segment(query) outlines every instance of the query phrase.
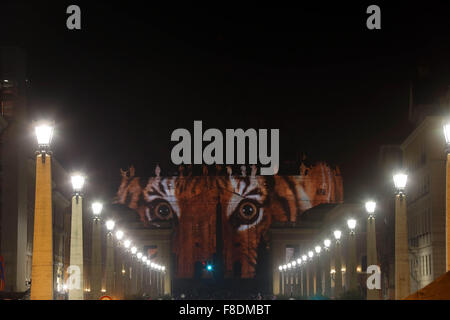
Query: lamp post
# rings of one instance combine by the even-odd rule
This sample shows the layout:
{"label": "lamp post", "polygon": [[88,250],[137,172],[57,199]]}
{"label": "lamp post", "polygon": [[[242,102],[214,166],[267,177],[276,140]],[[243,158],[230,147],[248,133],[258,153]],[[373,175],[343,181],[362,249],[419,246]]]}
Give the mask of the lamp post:
{"label": "lamp post", "polygon": [[402,299],[409,295],[410,291],[410,273],[407,234],[407,218],[405,189],[407,180],[407,174],[399,173],[393,177],[396,190],[395,203],[395,299],[397,300]]}
{"label": "lamp post", "polygon": [[107,294],[111,295],[114,291],[114,238],[113,231],[116,223],[112,220],[107,220],[106,223],[107,232],[106,245],[106,278],[106,290]]}
{"label": "lamp post", "polygon": [[102,275],[101,234],[101,220],[100,218],[103,206],[101,202],[94,202],[92,205],[93,218],[92,225],[92,243],[91,266],[91,294],[93,299],[97,299],[101,297]]}
{"label": "lamp post", "polygon": [[357,262],[356,251],[356,239],[355,230],[357,222],[355,219],[347,219],[347,223],[349,230],[349,234],[348,261],[346,269],[349,281],[349,290],[357,290],[357,273],[356,266]]}
{"label": "lamp post", "polygon": [[[367,227],[367,266],[378,265],[376,242],[375,216],[376,203],[373,201],[368,201],[365,205],[368,214]],[[380,300],[380,294],[379,289],[372,289],[366,288],[367,292],[367,300]]]}
{"label": "lamp post", "polygon": [[450,271],[450,123],[448,122],[444,124],[444,135],[446,143],[445,154],[446,152],[446,211],[446,223],[445,228],[446,232],[445,236],[446,236],[445,242],[446,248],[446,272]]}
{"label": "lamp post", "polygon": [[325,238],[324,243],[324,253],[322,256],[323,267],[324,273],[324,296],[329,297],[331,297],[331,276],[330,272],[331,270],[330,265],[331,267],[330,260],[330,250],[331,240]]}
{"label": "lamp post", "polygon": [[130,273],[131,268],[130,261],[130,256],[128,253],[132,254],[131,253],[131,245],[132,243],[130,239],[126,239],[124,242],[124,251],[125,251],[123,256],[124,258],[124,266],[122,270],[122,275],[124,291],[124,298],[126,298],[130,295],[131,289],[131,271]]}
{"label": "lamp post", "polygon": [[307,266],[308,274],[308,293],[310,297],[313,297],[315,293],[314,283],[315,281],[314,273],[313,258],[314,254],[313,251],[308,251],[308,268]]}
{"label": "lamp post", "polygon": [[297,292],[298,296],[302,296],[303,295],[302,286],[302,266],[301,268],[302,259],[300,258],[299,257],[296,261],[297,271],[298,285]]}
{"label": "lamp post", "polygon": [[124,232],[121,230],[116,230],[115,235],[117,242],[116,250],[115,277],[115,291],[114,295],[119,299],[123,299],[124,295],[124,286],[123,275],[124,265],[123,242]]}
{"label": "lamp post", "polygon": [[340,230],[335,230],[334,233],[335,241],[336,239],[335,246],[335,282],[334,299],[338,299],[342,292],[342,275],[341,254],[341,250],[340,239],[342,234]]}
{"label": "lamp post", "polygon": [[69,300],[83,300],[84,298],[83,255],[83,234],[82,211],[82,191],[85,180],[84,175],[76,174],[71,177],[72,186],[74,193],[72,197],[72,210],[71,225],[70,248],[70,266],[71,274],[70,279],[73,280],[69,284]]}
{"label": "lamp post", "polygon": [[322,247],[318,245],[315,247],[316,257],[317,257],[316,262],[316,293],[317,295],[321,295],[323,294],[322,289],[322,274],[321,261],[322,259],[320,257]]}
{"label": "lamp post", "polygon": [[53,246],[52,211],[52,189],[51,166],[51,156],[50,145],[53,133],[53,127],[51,124],[41,123],[35,127],[35,132],[39,148],[36,154],[36,176],[35,199],[34,224],[32,267],[32,277],[30,296],[31,300],[53,300]]}
{"label": "lamp post", "polygon": [[306,298],[308,297],[308,286],[307,267],[307,255],[303,254],[301,258],[302,260],[302,285],[303,297]]}

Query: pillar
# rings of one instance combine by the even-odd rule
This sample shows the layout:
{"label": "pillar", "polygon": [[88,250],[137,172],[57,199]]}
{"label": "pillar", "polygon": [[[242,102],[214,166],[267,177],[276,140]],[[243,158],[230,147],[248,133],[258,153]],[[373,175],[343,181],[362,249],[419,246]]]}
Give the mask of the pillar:
{"label": "pillar", "polygon": [[315,295],[314,286],[314,262],[311,260],[309,260],[307,265],[308,279],[308,293],[309,297],[313,297]]}
{"label": "pillar", "polygon": [[321,255],[318,255],[316,261],[316,269],[316,294],[319,295],[323,295],[322,290],[322,272],[321,263],[322,259]]}
{"label": "pillar", "polygon": [[106,257],[105,282],[106,286],[105,287],[107,296],[108,295],[112,295],[114,291],[114,280],[115,276],[114,259],[114,237],[112,232],[108,232],[107,234],[106,245]]}
{"label": "pillar", "polygon": [[99,299],[102,295],[101,289],[102,285],[102,264],[101,241],[101,220],[98,218],[94,218],[92,226],[92,242],[91,265],[91,282],[91,294],[93,300]]}
{"label": "pillar", "polygon": [[[367,223],[367,266],[378,265],[376,242],[375,216],[369,216]],[[380,289],[371,289],[371,290],[366,287],[367,293],[367,300],[380,300]]]}
{"label": "pillar", "polygon": [[273,290],[273,294],[276,295],[282,294],[282,272],[279,271],[279,265],[282,264],[283,258],[283,244],[279,241],[275,240],[271,240],[273,241],[271,253],[272,267],[272,276]]}
{"label": "pillar", "polygon": [[357,278],[357,272],[356,268],[357,263],[356,250],[356,237],[355,232],[351,231],[349,235],[348,242],[348,261],[346,267],[346,273],[348,277],[349,290],[357,290],[358,285]]}
{"label": "pillar", "polygon": [[342,274],[341,253],[341,245],[339,240],[336,241],[335,252],[335,282],[334,299],[338,299],[342,293]]}
{"label": "pillar", "polygon": [[450,153],[447,153],[446,170],[446,272],[450,271]]}
{"label": "pillar", "polygon": [[36,179],[35,200],[33,252],[32,265],[32,279],[30,297],[31,300],[53,300],[53,240],[52,217],[52,190],[51,167],[51,156],[45,153],[37,155],[36,162]]}
{"label": "pillar", "polygon": [[331,298],[331,270],[330,265],[331,267],[330,256],[330,250],[326,248],[323,254],[322,255],[323,271],[324,277],[324,296],[330,298]]}
{"label": "pillar", "polygon": [[72,211],[71,224],[70,247],[70,265],[69,267],[71,271],[69,277],[72,281],[68,284],[69,294],[69,300],[84,300],[84,287],[83,267],[84,269],[83,260],[83,247],[82,202],[82,198],[79,194],[72,196]]}
{"label": "pillar", "polygon": [[404,298],[410,294],[410,274],[409,259],[407,235],[407,222],[406,199],[406,195],[402,194],[396,194],[395,213],[395,299],[399,300]]}

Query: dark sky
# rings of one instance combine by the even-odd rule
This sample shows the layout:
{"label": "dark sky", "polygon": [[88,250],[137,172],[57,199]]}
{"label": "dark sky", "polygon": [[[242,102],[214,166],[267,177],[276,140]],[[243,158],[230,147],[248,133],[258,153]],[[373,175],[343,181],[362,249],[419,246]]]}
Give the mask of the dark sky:
{"label": "dark sky", "polygon": [[[2,1],[0,12],[0,44],[21,46],[28,54],[28,76],[31,82],[29,100],[30,118],[52,117],[58,125],[53,147],[55,155],[69,171],[82,169],[88,175],[90,187],[104,197],[112,197],[120,180],[119,169],[134,163],[138,175],[150,175],[158,161],[166,171],[171,149],[170,134],[174,129],[182,127],[193,131],[193,120],[203,120],[203,128],[280,128],[281,161],[293,160],[303,151],[310,159],[324,160],[342,167],[346,198],[353,200],[370,191],[379,145],[400,143],[412,129],[407,120],[409,85],[419,64],[430,64],[442,78],[448,70],[450,51],[448,9],[440,3],[428,2],[419,6],[404,2],[396,7],[380,4],[382,15],[382,30],[371,31],[366,28],[366,8],[371,2],[346,4],[342,1],[295,8],[244,8],[237,4],[226,3],[207,9],[181,7],[175,4],[167,8],[155,8],[144,5],[147,1],[94,2],[64,1],[27,3]],[[82,11],[82,31],[66,30],[66,7],[71,4],[79,4]]]}

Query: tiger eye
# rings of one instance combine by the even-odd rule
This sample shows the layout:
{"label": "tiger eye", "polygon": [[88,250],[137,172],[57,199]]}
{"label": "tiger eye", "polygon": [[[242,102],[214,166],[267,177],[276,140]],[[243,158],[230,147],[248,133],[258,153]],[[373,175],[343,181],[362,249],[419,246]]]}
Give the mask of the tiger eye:
{"label": "tiger eye", "polygon": [[246,202],[242,204],[241,203],[239,210],[239,215],[241,218],[245,223],[249,223],[253,222],[254,219],[258,210],[258,209],[254,203],[250,202]]}
{"label": "tiger eye", "polygon": [[166,203],[161,203],[156,206],[155,210],[156,216],[157,214],[160,218],[165,219],[170,218],[171,214],[172,214],[172,210],[168,204]]}

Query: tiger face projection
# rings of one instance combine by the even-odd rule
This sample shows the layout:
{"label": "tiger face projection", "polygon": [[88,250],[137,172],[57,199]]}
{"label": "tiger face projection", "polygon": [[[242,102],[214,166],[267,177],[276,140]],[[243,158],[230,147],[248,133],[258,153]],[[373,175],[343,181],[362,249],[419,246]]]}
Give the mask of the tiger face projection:
{"label": "tiger face projection", "polygon": [[[177,260],[175,273],[178,278],[192,278],[194,274],[194,266],[196,262],[211,260],[218,248],[223,248],[222,253],[225,277],[233,275],[234,265],[240,264],[241,278],[252,278],[255,274],[255,267],[258,261],[257,250],[263,238],[268,244],[267,233],[273,222],[295,222],[301,220],[303,212],[321,203],[332,203],[341,202],[343,198],[342,180],[338,168],[332,169],[323,162],[310,167],[300,166],[300,176],[256,176],[254,166],[249,177],[243,168],[240,175],[233,175],[229,167],[226,175],[208,175],[205,167],[202,177],[184,173],[181,167],[179,176],[161,177],[159,167],[155,172],[155,176],[147,179],[136,177],[133,166],[127,171],[122,171],[122,181],[118,191],[115,203],[124,205],[136,211],[145,226],[156,228],[169,221],[175,230],[172,245]],[[222,230],[217,230],[218,225]]]}

